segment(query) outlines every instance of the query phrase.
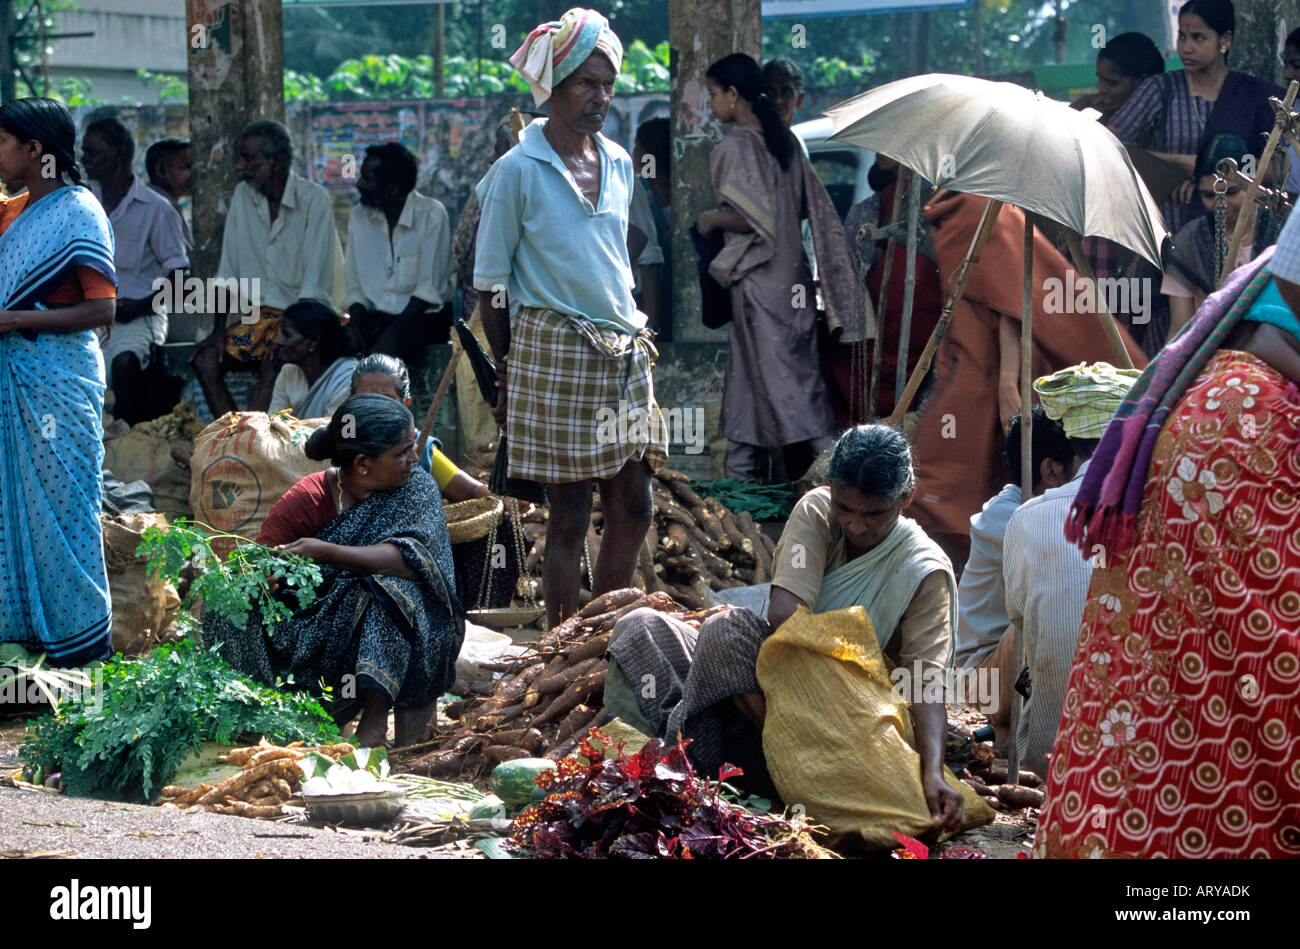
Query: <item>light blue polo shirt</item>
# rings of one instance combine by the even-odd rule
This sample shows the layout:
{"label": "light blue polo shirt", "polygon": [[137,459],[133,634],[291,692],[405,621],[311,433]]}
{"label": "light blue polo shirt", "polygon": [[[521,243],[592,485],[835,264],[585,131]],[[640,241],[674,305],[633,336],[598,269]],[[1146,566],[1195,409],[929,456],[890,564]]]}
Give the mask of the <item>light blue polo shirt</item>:
{"label": "light blue polo shirt", "polygon": [[522,130],[519,143],[495,163],[475,188],[482,205],[475,257],[474,288],[489,292],[496,286],[506,286],[512,319],[520,306],[548,308],[633,334],[645,326],[646,316],[638,312],[632,296],[633,279],[626,246],[629,211],[635,185],[633,163],[624,148],[600,134],[594,136],[601,162],[601,190],[598,207],[593,207],[543,133],[547,119],[537,119]]}

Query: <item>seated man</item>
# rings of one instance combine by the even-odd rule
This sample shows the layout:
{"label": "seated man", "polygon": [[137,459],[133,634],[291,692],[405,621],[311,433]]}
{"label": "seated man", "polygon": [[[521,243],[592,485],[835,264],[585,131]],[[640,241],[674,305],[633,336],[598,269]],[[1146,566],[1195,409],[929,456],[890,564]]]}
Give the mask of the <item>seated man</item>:
{"label": "seated man", "polygon": [[[305,180],[292,171],[293,146],[285,126],[272,120],[259,120],[246,127],[235,144],[235,167],[240,175],[226,218],[217,277],[224,281],[256,281],[255,299],[228,303],[225,312],[215,313],[212,334],[197,345],[190,359],[213,417],[238,409],[225,382],[225,373],[233,369],[260,371],[265,357],[279,336],[282,311],[297,300],[313,300],[336,308],[343,299],[343,261],[329,196],[320,185]],[[236,312],[251,304],[251,312]]]}
{"label": "seated man", "polygon": [[[989,687],[997,703],[978,708],[995,728],[994,750],[1005,755],[1010,739],[1009,724],[1011,692],[1017,671],[1014,667],[1014,637],[1006,610],[1003,571],[1003,539],[1009,519],[1022,502],[1020,484],[1009,483],[985,504],[981,512],[971,518],[971,553],[958,584],[958,617],[955,641],[957,667],[967,670],[978,670],[994,678]],[[1060,423],[1048,417],[1041,406],[1033,407],[1032,468],[1035,474],[1033,496],[1067,483],[1076,462],[1075,452]],[[1021,418],[1014,416],[1003,447],[1010,471],[1019,474],[1021,463]]]}
{"label": "seated man", "polygon": [[187,251],[193,251],[192,231],[179,203],[181,199],[192,195],[192,177],[190,144],[187,140],[178,138],[164,138],[150,145],[145,155],[145,165],[150,187],[165,197],[180,214]]}
{"label": "seated man", "polygon": [[1090,459],[1113,414],[1140,373],[1099,364],[1074,366],[1035,381],[1034,386],[1049,417],[1060,421],[1075,453],[1068,483],[1046,491],[1014,511],[1006,530],[1003,562],[1008,616],[1021,630],[1030,680],[1030,695],[1019,721],[1015,738],[1022,766],[1044,777],[1060,719],[1094,564],[1064,537],[1064,527]]}
{"label": "seated man", "polygon": [[345,305],[368,350],[402,357],[409,363],[418,362],[428,344],[448,342],[451,323],[451,242],[448,212],[441,203],[414,190],[419,166],[414,154],[398,142],[368,146],[356,186],[361,202],[350,211],[345,272],[347,291]]}
{"label": "seated man", "polygon": [[[745,769],[748,787],[758,790],[767,776],[762,759],[761,731],[766,709],[755,671],[761,643],[802,605],[818,614],[860,605],[870,617],[885,656],[907,669],[942,675],[950,660],[952,627],[955,620],[956,585],[948,559],[914,522],[900,516],[915,491],[911,454],[903,435],[884,425],[851,428],[836,444],[829,471],[830,486],[812,490],[797,503],[775,552],[768,623],[745,609],[730,609],[708,619],[698,634],[678,621],[650,610],[635,610],[616,624],[611,641],[606,702],[620,717],[628,704],[619,694],[636,696],[636,714],[660,734],[694,739],[688,752],[697,769],[711,777],[727,760]],[[964,820],[960,796],[942,778],[946,722],[944,703],[913,693],[912,709],[924,795],[938,827],[958,828]],[[656,685],[650,696],[629,689],[648,674]]]}
{"label": "seated man", "polygon": [[166,342],[169,318],[164,304],[173,294],[157,292],[155,280],[172,280],[174,271],[190,266],[181,217],[170,202],[131,173],[134,144],[131,134],[117,118],[107,117],[88,124],[82,140],[82,162],[113,228],[118,287],[114,325],[100,334],[107,383],[114,392],[113,415],[132,425],[153,418],[171,408],[171,403],[157,405],[143,383],[142,373],[149,366],[154,347]]}

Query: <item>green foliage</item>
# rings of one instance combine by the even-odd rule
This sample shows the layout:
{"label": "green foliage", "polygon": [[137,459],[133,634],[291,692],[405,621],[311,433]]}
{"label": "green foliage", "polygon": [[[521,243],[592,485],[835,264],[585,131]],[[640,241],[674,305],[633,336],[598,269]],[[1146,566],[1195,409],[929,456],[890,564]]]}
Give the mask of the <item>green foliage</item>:
{"label": "green foliage", "polygon": [[84,696],[61,704],[57,710],[35,721],[19,754],[28,773],[62,771],[62,786],[70,795],[142,802],[149,801],[172,779],[180,762],[203,741],[252,742],[262,735],[279,744],[299,740],[316,745],[337,740],[339,731],[317,701],[301,693],[284,693],[260,685],[239,674],[213,651],[188,640],[176,645],[162,646],[137,661],[117,657],[104,666],[102,702]]}
{"label": "green foliage", "polygon": [[145,87],[153,87],[157,89],[160,103],[175,102],[183,104],[188,102],[188,83],[187,78],[182,76],[154,73],[144,68],[138,68],[137,76]]}
{"label": "green foliage", "polygon": [[93,84],[91,80],[78,77],[66,77],[59,82],[56,97],[69,107],[82,106],[95,106],[105,104],[106,100],[93,96]]}
{"label": "green foliage", "polygon": [[286,69],[284,73],[284,96],[286,102],[299,101],[307,101],[316,102],[329,100],[322,81],[314,75],[305,74]]}
{"label": "green foliage", "polygon": [[[324,98],[334,101],[364,101],[433,98],[437,93],[431,56],[421,55],[410,58],[395,54],[364,56],[343,61],[319,87]],[[528,85],[505,59],[470,59],[460,56],[449,56],[444,61],[444,98],[453,98],[529,92]],[[638,39],[631,45],[616,87],[619,93],[667,92],[668,87],[668,43],[662,43],[652,50]],[[286,99],[306,98],[286,81]]]}
{"label": "green foliage", "polygon": [[[315,589],[322,579],[320,567],[305,558],[249,542],[235,535],[197,530],[184,517],[165,527],[153,526],[145,530],[136,554],[147,559],[149,575],[176,584],[193,560],[196,572],[180,615],[189,616],[187,605],[200,598],[206,608],[222,613],[235,627],[245,628],[256,609],[265,632],[273,636],[278,625],[315,599]],[[235,540],[236,545],[224,562],[213,551],[209,541],[218,537]],[[297,606],[292,606],[276,595],[278,589],[296,592]]]}

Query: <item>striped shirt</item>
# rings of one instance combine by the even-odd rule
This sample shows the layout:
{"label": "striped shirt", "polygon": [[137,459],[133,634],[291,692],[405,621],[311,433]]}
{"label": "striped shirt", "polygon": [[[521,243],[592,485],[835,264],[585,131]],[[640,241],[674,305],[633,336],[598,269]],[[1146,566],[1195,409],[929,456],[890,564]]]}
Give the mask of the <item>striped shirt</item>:
{"label": "striped shirt", "polygon": [[1070,483],[1047,491],[1019,507],[1011,517],[1004,539],[1003,562],[1008,617],[1020,626],[1026,664],[1030,671],[1032,696],[1020,717],[1016,739],[1022,766],[1041,775],[1046,775],[1044,756],[1053,749],[1091,577],[1092,564],[1064,537],[1063,530],[1070,508],[1080,488],[1088,463],[1083,463]]}
{"label": "striped shirt", "polygon": [[1268,272],[1290,283],[1300,284],[1300,214],[1292,214],[1288,219],[1278,238],[1274,254],[1267,266]]}
{"label": "striped shirt", "polygon": [[971,550],[958,587],[958,621],[955,638],[955,661],[959,668],[976,668],[991,654],[1004,634],[1010,621],[1006,609],[1003,570],[1003,540],[1009,521],[1021,502],[1021,488],[1015,484],[1008,484],[985,504],[981,512],[971,518]]}

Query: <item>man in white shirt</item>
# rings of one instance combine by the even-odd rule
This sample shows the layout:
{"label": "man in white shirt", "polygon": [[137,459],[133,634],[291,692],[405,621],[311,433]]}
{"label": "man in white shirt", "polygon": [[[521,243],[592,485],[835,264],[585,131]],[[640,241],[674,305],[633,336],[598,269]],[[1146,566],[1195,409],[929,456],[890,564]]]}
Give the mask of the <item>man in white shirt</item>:
{"label": "man in white shirt", "polygon": [[82,162],[114,230],[118,291],[115,320],[110,330],[99,330],[108,386],[114,390],[114,416],[132,424],[150,419],[172,407],[152,405],[141,375],[149,365],[153,347],[166,341],[168,319],[165,303],[172,294],[157,294],[153,282],[159,278],[170,279],[174,271],[187,268],[189,263],[180,216],[170,203],[131,172],[134,144],[131,134],[118,119],[110,117],[89,123],[82,139]]}
{"label": "man in white shirt", "polygon": [[[971,551],[958,585],[958,619],[955,637],[955,661],[958,668],[977,671],[990,677],[989,690],[995,702],[976,708],[987,716],[995,731],[994,747],[1004,753],[1010,742],[1009,715],[1012,686],[1018,670],[1014,669],[1014,629],[1007,613],[1003,572],[1003,540],[1009,520],[1022,501],[1020,484],[1010,483],[986,502],[980,513],[971,517]],[[1079,460],[1060,423],[1048,417],[1041,406],[1033,407],[1032,468],[1035,474],[1033,496],[1067,483]],[[1015,415],[1003,445],[1010,472],[1019,473],[1021,461],[1021,418]]]}
{"label": "man in white shirt", "polygon": [[181,199],[192,196],[192,173],[190,141],[179,138],[164,138],[150,145],[145,154],[145,168],[150,187],[167,198],[181,216],[183,230],[187,250],[192,251],[193,246],[192,232],[179,203]]}
{"label": "man in white shirt", "polygon": [[414,190],[418,171],[417,158],[402,144],[394,142],[368,146],[356,185],[361,202],[350,211],[345,272],[347,291],[345,301],[353,326],[360,332],[368,350],[397,356],[414,366],[427,345],[448,342],[451,323],[451,237],[448,213],[441,203]]}
{"label": "man in white shirt", "polygon": [[1008,617],[1020,627],[1031,692],[1018,722],[1016,740],[1021,766],[1044,777],[1061,715],[1094,564],[1064,537],[1064,527],[1090,458],[1106,428],[1139,372],[1098,364],[1073,366],[1035,381],[1034,386],[1049,417],[1060,421],[1077,457],[1067,483],[1021,505],[1012,516],[1005,534],[1003,563]]}
{"label": "man in white shirt", "polygon": [[[285,308],[300,299],[314,300],[338,309],[344,297],[343,259],[329,195],[323,188],[292,173],[293,146],[286,128],[279,122],[259,119],[246,127],[235,144],[235,166],[242,179],[235,189],[225,221],[221,258],[216,277],[225,281],[256,279],[257,300],[229,302],[224,312],[215,314],[213,332],[197,346],[190,359],[214,417],[238,408],[224,381],[225,372],[236,367],[258,372],[268,350],[279,335],[279,320]],[[250,311],[240,309],[250,302],[254,305]]]}

